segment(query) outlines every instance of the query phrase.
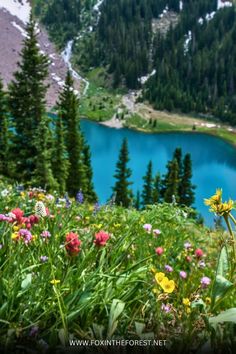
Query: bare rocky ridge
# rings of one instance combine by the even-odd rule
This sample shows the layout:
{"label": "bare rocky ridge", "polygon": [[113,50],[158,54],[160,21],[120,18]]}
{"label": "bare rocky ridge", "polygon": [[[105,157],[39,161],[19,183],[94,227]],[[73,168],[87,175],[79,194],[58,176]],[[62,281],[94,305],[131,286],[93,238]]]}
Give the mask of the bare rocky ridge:
{"label": "bare rocky ridge", "polygon": [[[3,80],[5,88],[13,78],[13,74],[17,69],[17,61],[19,61],[19,54],[21,50],[23,40],[25,35],[24,30],[25,24],[17,17],[12,15],[5,8],[0,8],[0,74]],[[47,93],[47,108],[49,109],[53,107],[56,103],[59,91],[63,85],[67,69],[67,65],[62,58],[61,54],[57,53],[55,46],[50,41],[45,29],[40,24],[38,32],[38,40],[40,49],[43,53],[48,55],[50,61],[48,82],[50,86]],[[81,91],[80,80],[75,79],[75,90]]]}

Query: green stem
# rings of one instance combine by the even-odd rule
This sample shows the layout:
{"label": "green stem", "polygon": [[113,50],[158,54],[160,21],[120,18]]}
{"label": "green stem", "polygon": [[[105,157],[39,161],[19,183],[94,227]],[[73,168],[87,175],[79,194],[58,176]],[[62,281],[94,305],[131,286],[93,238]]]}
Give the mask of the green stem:
{"label": "green stem", "polygon": [[232,228],[229,220],[229,216],[231,216],[231,214],[224,215],[224,219],[226,223],[227,227],[229,231],[229,233],[231,237],[232,244],[233,250],[233,262],[234,260],[232,272],[233,274],[236,262],[236,245],[234,236]]}
{"label": "green stem", "polygon": [[55,285],[53,285],[53,288],[56,295],[58,301],[58,305],[61,318],[63,327],[65,334],[65,339],[67,343],[68,340],[67,326],[66,323],[65,318],[62,307],[61,303],[60,296],[58,293],[58,291]]}

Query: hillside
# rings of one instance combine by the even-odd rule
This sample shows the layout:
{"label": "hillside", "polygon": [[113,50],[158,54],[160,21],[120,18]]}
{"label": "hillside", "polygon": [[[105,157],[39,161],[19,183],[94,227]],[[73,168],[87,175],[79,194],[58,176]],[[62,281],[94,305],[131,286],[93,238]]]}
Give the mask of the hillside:
{"label": "hillside", "polygon": [[[23,350],[32,348],[37,353],[44,349],[51,350],[59,345],[61,352],[69,350],[69,342],[78,339],[98,340],[105,339],[167,340],[168,352],[172,352],[178,344],[179,353],[199,350],[209,339],[213,329],[209,322],[212,316],[236,303],[230,296],[223,301],[214,300],[215,295],[211,293],[215,275],[216,257],[220,249],[218,242],[221,232],[212,232],[190,219],[188,209],[182,210],[174,205],[155,205],[141,212],[134,209],[125,209],[111,205],[102,206],[85,204],[81,199],[71,200],[66,197],[61,198],[58,194],[49,194],[40,189],[23,190],[21,186],[13,186],[1,183],[0,188],[0,228],[2,236],[0,242],[0,312],[1,316],[0,347],[7,345],[8,352],[13,352],[17,345]],[[231,332],[225,332],[227,337],[227,348],[231,348],[233,337]],[[223,343],[217,335],[214,345],[218,348]]]}
{"label": "hillside", "polygon": [[[99,68],[105,79],[105,84],[114,87],[134,89],[143,88],[143,99],[148,101],[158,110],[176,111],[186,113],[199,113],[216,117],[235,126],[235,82],[236,78],[235,69],[235,9],[232,1],[210,0],[195,0],[191,1],[165,0],[158,1],[130,0],[126,1],[120,0],[113,2],[105,1],[72,1],[66,5],[62,1],[52,2],[47,6],[40,7],[41,2],[37,0],[37,11],[42,21],[47,27],[51,36],[59,46],[63,46],[68,39],[74,38],[74,62],[87,76],[92,68]],[[58,16],[52,16],[56,12]],[[73,11],[74,7],[78,13]]]}

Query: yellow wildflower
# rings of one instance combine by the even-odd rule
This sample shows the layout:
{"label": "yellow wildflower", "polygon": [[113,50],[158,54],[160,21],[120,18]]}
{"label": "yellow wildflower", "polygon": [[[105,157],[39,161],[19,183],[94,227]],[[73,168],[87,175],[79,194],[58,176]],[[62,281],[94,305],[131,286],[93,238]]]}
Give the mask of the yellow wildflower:
{"label": "yellow wildflower", "polygon": [[164,291],[164,292],[168,293],[172,293],[174,291],[175,287],[175,282],[172,280],[170,280],[166,277],[164,277],[160,284],[160,285]]}
{"label": "yellow wildflower", "polygon": [[116,228],[118,228],[122,225],[118,223],[116,224],[114,224],[115,229]]}
{"label": "yellow wildflower", "polygon": [[13,234],[12,232],[11,239],[14,240],[15,240],[19,238],[18,232],[14,232]]}
{"label": "yellow wildflower", "polygon": [[206,297],[205,302],[207,304],[211,304],[211,298],[210,297]]}
{"label": "yellow wildflower", "polygon": [[160,284],[163,279],[165,276],[165,274],[161,272],[155,274],[155,279],[158,284]]}
{"label": "yellow wildflower", "polygon": [[23,199],[25,198],[25,192],[21,192],[20,194]]}
{"label": "yellow wildflower", "polygon": [[60,283],[60,280],[54,279],[49,282],[53,285],[57,285],[56,284]]}
{"label": "yellow wildflower", "polygon": [[186,310],[187,314],[190,314],[191,312],[190,306],[189,308],[188,306]]}
{"label": "yellow wildflower", "polygon": [[37,199],[42,201],[43,200],[45,199],[45,195],[43,193],[39,193],[37,197]]}
{"label": "yellow wildflower", "polygon": [[191,302],[190,302],[189,298],[183,298],[182,303],[186,306],[190,306]]}
{"label": "yellow wildflower", "polygon": [[205,199],[205,204],[208,206],[217,205],[215,204],[220,204],[222,201],[222,191],[221,189],[217,189],[216,192],[217,193],[208,199]]}
{"label": "yellow wildflower", "polygon": [[14,232],[15,232],[19,231],[20,227],[18,226],[13,226],[13,228]]}
{"label": "yellow wildflower", "polygon": [[222,190],[218,189],[216,192],[215,196],[214,194],[210,199],[205,199],[205,204],[209,206],[210,206],[210,211],[215,213],[220,216],[223,216],[229,213],[234,207],[234,202],[230,199],[226,202],[223,203],[222,200]]}

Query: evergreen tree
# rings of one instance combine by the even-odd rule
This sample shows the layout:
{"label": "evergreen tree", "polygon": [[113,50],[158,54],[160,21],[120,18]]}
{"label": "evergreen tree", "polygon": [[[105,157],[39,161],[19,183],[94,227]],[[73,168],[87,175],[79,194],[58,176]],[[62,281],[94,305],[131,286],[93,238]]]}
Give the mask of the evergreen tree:
{"label": "evergreen tree", "polygon": [[79,103],[76,95],[73,89],[73,80],[69,71],[68,72],[66,78],[64,87],[62,92],[60,93],[58,105],[59,114],[61,115],[64,127],[65,127],[66,135],[65,134],[66,147],[68,155],[69,164],[68,175],[66,183],[66,188],[70,195],[75,196],[80,190],[84,193],[87,189],[86,169],[84,165],[83,158],[83,138],[80,129],[78,114],[78,105]]}
{"label": "evergreen tree", "polygon": [[123,141],[122,145],[120,150],[119,157],[116,167],[116,172],[114,176],[117,180],[114,187],[112,188],[115,195],[115,202],[117,205],[121,205],[124,207],[129,207],[131,203],[132,197],[132,192],[130,188],[128,187],[133,183],[129,181],[129,177],[130,178],[132,173],[131,169],[127,167],[129,160],[128,145],[126,137]]}
{"label": "evergreen tree", "polygon": [[91,164],[91,154],[89,145],[85,143],[83,149],[83,161],[85,168],[85,172],[87,180],[87,186],[86,190],[84,194],[85,198],[88,202],[96,202],[98,199],[94,189],[93,178],[93,172]]}
{"label": "evergreen tree", "polygon": [[140,193],[138,190],[136,195],[134,207],[138,210],[140,210]]}
{"label": "evergreen tree", "polygon": [[152,163],[151,161],[148,163],[146,175],[143,178],[144,182],[142,194],[142,205],[145,206],[151,204],[153,204],[153,184],[152,167]]}
{"label": "evergreen tree", "polygon": [[65,143],[64,129],[61,116],[59,113],[57,120],[56,119],[55,136],[54,148],[53,157],[53,173],[55,178],[58,183],[58,188],[62,196],[66,191],[66,180],[67,182],[69,164],[68,159]]}
{"label": "evergreen tree", "polygon": [[176,159],[175,159],[171,161],[170,161],[167,166],[168,169],[167,174],[165,179],[166,181],[166,187],[164,195],[164,201],[170,203],[173,201],[173,196],[178,203],[179,197],[178,193],[179,185],[179,178],[178,180],[179,170],[178,163]]}
{"label": "evergreen tree", "polygon": [[15,133],[14,140],[15,148],[14,152],[17,165],[17,176],[25,182],[30,180],[35,171],[39,143],[35,140],[38,138],[37,130],[40,124],[40,130],[45,122],[44,113],[45,115],[45,96],[47,87],[44,82],[47,76],[48,70],[48,60],[46,56],[40,53],[37,43],[37,37],[35,29],[35,23],[31,15],[30,20],[26,28],[27,36],[24,40],[23,44],[23,48],[20,55],[21,60],[18,64],[18,70],[14,75],[14,80],[9,86],[9,103],[16,134]]}
{"label": "evergreen tree", "polygon": [[180,191],[179,198],[179,203],[187,206],[191,206],[194,202],[195,198],[194,197],[194,192],[195,186],[191,184],[192,172],[192,163],[190,154],[186,154],[184,158],[183,165],[183,174],[180,185],[179,190]]}
{"label": "evergreen tree", "polygon": [[36,158],[35,168],[33,174],[32,184],[43,187],[46,189],[54,190],[58,188],[58,186],[53,176],[51,163],[52,153],[50,138],[49,124],[49,120],[47,116],[43,115],[40,121],[36,130],[35,137],[35,145],[37,160]]}
{"label": "evergreen tree", "polygon": [[0,79],[0,175],[10,176],[9,175],[9,161],[10,159],[9,154],[10,150],[9,131],[9,124],[8,119],[7,102],[5,93],[3,90],[3,86],[1,78]]}
{"label": "evergreen tree", "polygon": [[153,203],[156,204],[156,203],[160,202],[160,198],[161,182],[160,174],[158,172],[157,174],[154,178],[153,185]]}

